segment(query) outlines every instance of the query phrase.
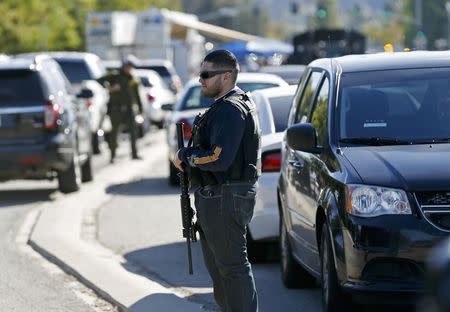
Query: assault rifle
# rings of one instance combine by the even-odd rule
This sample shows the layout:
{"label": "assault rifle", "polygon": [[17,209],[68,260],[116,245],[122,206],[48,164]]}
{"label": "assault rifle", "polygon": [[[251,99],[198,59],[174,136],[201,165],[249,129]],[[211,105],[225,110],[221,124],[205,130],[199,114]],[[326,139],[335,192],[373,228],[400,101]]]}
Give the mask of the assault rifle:
{"label": "assault rifle", "polygon": [[[194,211],[191,206],[189,191],[189,181],[188,176],[185,170],[179,173],[181,192],[180,200],[181,202],[182,228],[183,237],[186,238],[188,258],[189,274],[193,274],[192,260],[191,243],[197,241],[195,231],[195,226],[193,222]],[[178,145],[178,149],[184,148],[183,131],[183,123],[179,122],[175,124],[176,126]]]}

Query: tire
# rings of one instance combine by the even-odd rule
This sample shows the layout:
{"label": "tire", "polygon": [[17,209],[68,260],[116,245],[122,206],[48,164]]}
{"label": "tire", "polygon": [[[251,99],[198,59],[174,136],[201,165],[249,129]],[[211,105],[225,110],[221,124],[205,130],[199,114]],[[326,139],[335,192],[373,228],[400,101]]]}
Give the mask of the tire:
{"label": "tire", "polygon": [[297,263],[292,254],[292,249],[288,237],[287,229],[283,221],[282,216],[280,216],[280,254],[281,274],[282,282],[286,288],[305,288],[314,286],[315,280],[301,265]]}
{"label": "tire", "polygon": [[254,264],[255,263],[261,263],[266,261],[267,259],[267,253],[266,246],[267,245],[262,242],[258,242],[254,240],[251,236],[251,234],[248,227],[247,228],[247,233],[246,237],[247,243],[247,255],[250,263]]}
{"label": "tire", "polygon": [[176,186],[180,184],[180,181],[178,175],[178,171],[172,163],[172,162],[169,161],[169,177],[168,181],[169,185],[174,186]]}
{"label": "tire", "polygon": [[100,142],[99,137],[97,133],[92,133],[91,143],[92,145],[92,150],[93,154],[97,155],[101,153],[100,146]]}
{"label": "tire", "polygon": [[84,182],[88,182],[93,180],[92,166],[92,162],[91,161],[92,157],[93,156],[89,155],[85,162],[81,167],[81,181]]}
{"label": "tire", "polygon": [[81,183],[81,169],[79,164],[78,155],[74,152],[71,163],[68,169],[64,171],[58,171],[57,176],[58,180],[58,184],[60,192],[65,193],[69,193],[74,192],[79,190]]}
{"label": "tire", "polygon": [[346,294],[342,293],[338,280],[335,265],[333,251],[332,253],[331,241],[329,233],[329,228],[327,224],[325,224],[322,229],[320,250],[321,266],[322,303],[323,311],[326,312],[351,311],[352,307],[351,301]]}

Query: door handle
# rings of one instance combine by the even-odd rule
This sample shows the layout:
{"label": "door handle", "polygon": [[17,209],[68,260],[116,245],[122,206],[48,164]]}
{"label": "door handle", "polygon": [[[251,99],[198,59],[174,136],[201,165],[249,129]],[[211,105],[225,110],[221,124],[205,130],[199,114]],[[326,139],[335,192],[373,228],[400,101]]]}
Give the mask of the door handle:
{"label": "door handle", "polygon": [[288,164],[297,169],[303,169],[304,167],[304,163],[302,161],[296,160],[290,160],[289,159]]}

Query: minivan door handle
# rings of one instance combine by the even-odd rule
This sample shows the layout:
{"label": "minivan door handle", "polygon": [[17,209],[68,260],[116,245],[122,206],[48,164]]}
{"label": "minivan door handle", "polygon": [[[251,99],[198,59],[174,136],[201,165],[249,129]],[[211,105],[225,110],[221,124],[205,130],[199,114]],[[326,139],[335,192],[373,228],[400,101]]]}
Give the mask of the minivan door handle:
{"label": "minivan door handle", "polygon": [[296,160],[290,160],[289,159],[288,164],[291,166],[297,169],[303,169],[304,167],[304,163],[302,161]]}

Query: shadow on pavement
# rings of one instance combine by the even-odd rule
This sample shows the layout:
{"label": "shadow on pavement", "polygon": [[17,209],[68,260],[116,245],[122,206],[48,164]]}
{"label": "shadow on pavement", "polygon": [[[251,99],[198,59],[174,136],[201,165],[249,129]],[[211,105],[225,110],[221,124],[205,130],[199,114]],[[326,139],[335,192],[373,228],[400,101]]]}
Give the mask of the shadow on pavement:
{"label": "shadow on pavement", "polygon": [[131,306],[129,310],[133,312],[163,311],[178,312],[188,312],[211,311],[221,311],[215,306],[210,306],[206,305],[204,306],[198,303],[190,303],[185,300],[193,301],[191,297],[181,298],[175,295],[171,294],[156,293],[148,296],[140,300]]}
{"label": "shadow on pavement", "polygon": [[108,194],[125,195],[131,196],[150,195],[154,196],[161,195],[171,195],[178,194],[179,190],[175,188],[168,188],[167,183],[167,177],[156,177],[154,178],[143,178],[128,183],[114,184],[107,187],[106,191]]}
{"label": "shadow on pavement", "polygon": [[[122,255],[127,261],[122,264],[124,268],[133,273],[142,275],[151,280],[159,283],[167,287],[196,288],[196,294],[192,295],[189,300],[196,303],[203,305],[213,312],[216,306],[212,294],[212,282],[205,268],[201,252],[200,242],[191,243],[192,252],[193,270],[193,275],[189,275],[188,270],[187,250],[185,243],[174,243],[136,250]],[[185,311],[183,310],[178,310],[164,309],[164,311]],[[153,297],[149,299],[155,300]]]}
{"label": "shadow on pavement", "polygon": [[52,194],[58,191],[54,188],[43,188],[45,189],[29,190],[31,189],[12,190],[0,191],[0,208],[7,207],[24,205],[32,203],[42,202],[47,201],[52,201]]}

